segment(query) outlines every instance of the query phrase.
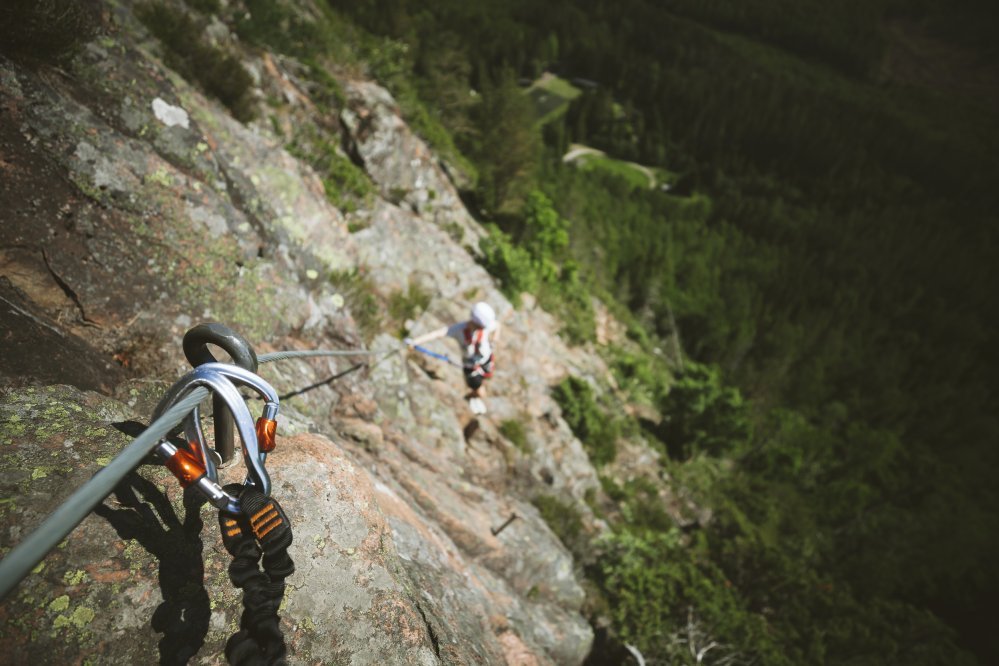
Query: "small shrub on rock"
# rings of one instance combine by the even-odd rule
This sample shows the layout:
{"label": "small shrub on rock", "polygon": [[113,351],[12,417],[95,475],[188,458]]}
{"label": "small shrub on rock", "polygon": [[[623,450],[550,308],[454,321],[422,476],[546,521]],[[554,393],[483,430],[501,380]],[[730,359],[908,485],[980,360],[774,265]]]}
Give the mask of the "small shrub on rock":
{"label": "small shrub on rock", "polygon": [[137,16],[165,47],[164,57],[166,64],[190,81],[197,83],[204,91],[215,97],[227,107],[235,118],[245,123],[255,117],[252,95],[252,77],[236,57],[202,40],[202,25],[189,14],[158,2],[147,2],[136,6]]}
{"label": "small shrub on rock", "polygon": [[616,441],[621,433],[621,425],[617,420],[604,413],[599,407],[589,384],[584,380],[570,376],[554,388],[553,396],[562,409],[564,418],[576,435],[584,445],[594,465],[599,466],[612,462],[617,452]]}
{"label": "small shrub on rock", "polygon": [[24,57],[44,61],[55,61],[70,54],[97,35],[101,25],[100,3],[96,0],[4,0],[0,5],[0,51],[12,57]]}

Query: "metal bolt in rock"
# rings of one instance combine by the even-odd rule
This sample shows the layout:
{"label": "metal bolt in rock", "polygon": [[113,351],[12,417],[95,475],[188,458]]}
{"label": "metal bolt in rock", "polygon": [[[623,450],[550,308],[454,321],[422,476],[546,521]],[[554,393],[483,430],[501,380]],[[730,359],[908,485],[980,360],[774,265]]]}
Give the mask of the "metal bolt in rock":
{"label": "metal bolt in rock", "polygon": [[[256,372],[258,365],[258,359],[252,347],[242,336],[226,326],[216,323],[205,323],[190,329],[183,338],[183,349],[186,357],[193,367],[218,361],[207,348],[209,343],[219,346],[231,356],[236,365],[252,372]],[[233,421],[224,401],[216,394],[213,398],[214,427],[215,437],[215,451],[219,455],[221,463],[226,463],[232,459],[234,454],[234,440]]]}

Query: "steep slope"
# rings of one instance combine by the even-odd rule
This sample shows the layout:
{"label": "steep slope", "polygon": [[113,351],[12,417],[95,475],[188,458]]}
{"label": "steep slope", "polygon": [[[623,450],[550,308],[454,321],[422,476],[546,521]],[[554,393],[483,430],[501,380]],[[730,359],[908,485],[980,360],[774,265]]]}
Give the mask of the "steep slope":
{"label": "steep slope", "polygon": [[[292,348],[367,348],[384,353],[357,369],[355,359],[285,361],[260,371],[284,396],[277,451],[267,460],[276,496],[291,513],[296,566],[281,614],[293,663],[582,663],[593,635],[579,611],[584,598],[571,557],[529,502],[540,491],[578,502],[599,483],[583,449],[563,420],[547,388],[567,373],[596,376],[607,373],[597,356],[562,344],[554,320],[535,306],[515,311],[473,259],[475,240],[483,234],[428,148],[406,126],[388,93],[371,81],[343,80],[348,102],[340,109],[325,108],[295,83],[296,63],[264,52],[240,52],[256,78],[254,89],[286,122],[307,125],[334,145],[347,145],[381,194],[350,214],[331,206],[316,172],[284,150],[283,141],[263,119],[242,125],[165,65],[126,3],[114,7],[113,34],[97,38],[63,67],[21,64],[0,55],[0,294],[5,344],[0,357],[3,456],[0,546],[6,552],[139,432],[165,389],[186,370],[179,339],[192,324],[213,319],[232,326],[263,351]],[[184,493],[158,465],[143,465],[0,605],[0,646],[24,659],[108,663],[223,662],[222,646],[238,625],[241,598],[225,576],[227,561],[210,508]],[[397,324],[378,326],[367,347],[361,312],[373,302],[375,311],[414,283],[433,297],[411,326],[420,332],[461,317],[474,299],[489,300],[506,320],[489,414],[471,429],[459,375],[448,367],[400,353]],[[497,425],[512,418],[524,424],[528,446],[522,451],[502,436]],[[490,531],[513,513],[519,518],[497,536]],[[238,464],[225,472],[234,481],[241,475]]]}

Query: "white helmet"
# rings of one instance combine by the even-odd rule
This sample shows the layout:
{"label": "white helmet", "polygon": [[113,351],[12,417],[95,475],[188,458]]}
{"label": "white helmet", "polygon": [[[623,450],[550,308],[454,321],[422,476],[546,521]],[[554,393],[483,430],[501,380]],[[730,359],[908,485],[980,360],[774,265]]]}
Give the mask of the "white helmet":
{"label": "white helmet", "polygon": [[492,307],[487,302],[478,302],[473,307],[471,311],[471,320],[478,325],[486,329],[490,328],[496,322],[496,316]]}

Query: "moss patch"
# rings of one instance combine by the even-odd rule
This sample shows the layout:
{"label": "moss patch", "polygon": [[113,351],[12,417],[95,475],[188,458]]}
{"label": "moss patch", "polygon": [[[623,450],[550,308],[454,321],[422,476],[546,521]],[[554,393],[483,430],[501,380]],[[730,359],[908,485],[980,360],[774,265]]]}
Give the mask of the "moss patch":
{"label": "moss patch", "polygon": [[357,325],[366,340],[370,340],[380,331],[382,326],[383,314],[377,298],[374,284],[370,277],[366,275],[362,269],[351,269],[342,271],[334,271],[330,276],[330,282],[342,297]]}
{"label": "moss patch", "polygon": [[68,595],[63,595],[53,600],[49,605],[49,610],[55,612],[61,612],[68,609],[70,600]]}
{"label": "moss patch", "polygon": [[69,616],[61,615],[55,618],[53,625],[56,629],[71,627],[78,629],[82,629],[91,623],[96,615],[94,611],[88,607],[80,606],[73,611]]}
{"label": "moss patch", "polygon": [[64,573],[64,581],[69,585],[78,585],[88,578],[86,572],[82,570],[77,570]]}
{"label": "moss patch", "polygon": [[517,449],[526,454],[530,454],[530,451],[527,439],[526,431],[523,425],[522,419],[512,419],[503,421],[499,427],[500,433],[510,441]]}

